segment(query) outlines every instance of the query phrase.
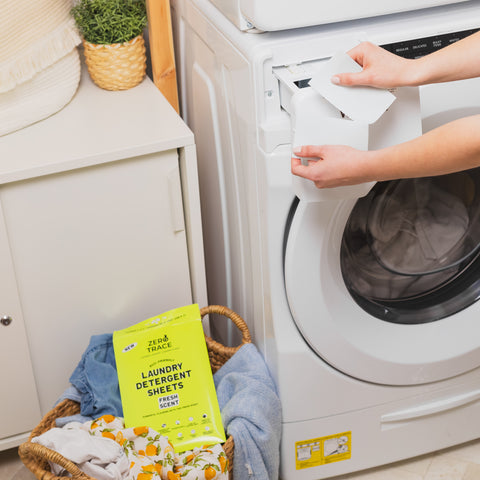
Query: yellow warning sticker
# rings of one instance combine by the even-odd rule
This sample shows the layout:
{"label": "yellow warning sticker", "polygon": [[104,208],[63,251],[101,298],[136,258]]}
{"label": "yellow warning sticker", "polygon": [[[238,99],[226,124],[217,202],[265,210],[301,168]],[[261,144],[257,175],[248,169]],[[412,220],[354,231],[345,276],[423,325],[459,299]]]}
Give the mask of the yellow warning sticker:
{"label": "yellow warning sticker", "polygon": [[295,443],[296,470],[313,467],[349,459],[351,458],[351,431],[298,442]]}

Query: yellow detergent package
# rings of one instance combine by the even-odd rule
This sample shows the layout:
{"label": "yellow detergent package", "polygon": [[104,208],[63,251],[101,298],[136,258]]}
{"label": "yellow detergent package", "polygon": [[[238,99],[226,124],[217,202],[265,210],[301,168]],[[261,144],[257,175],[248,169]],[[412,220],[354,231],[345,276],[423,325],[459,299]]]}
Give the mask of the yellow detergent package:
{"label": "yellow detergent package", "polygon": [[148,426],[168,438],[178,453],[200,446],[225,442],[225,433],[223,427],[205,340],[199,307],[195,304],[175,309],[143,321],[128,328],[113,332],[113,342],[125,423],[126,427]]}

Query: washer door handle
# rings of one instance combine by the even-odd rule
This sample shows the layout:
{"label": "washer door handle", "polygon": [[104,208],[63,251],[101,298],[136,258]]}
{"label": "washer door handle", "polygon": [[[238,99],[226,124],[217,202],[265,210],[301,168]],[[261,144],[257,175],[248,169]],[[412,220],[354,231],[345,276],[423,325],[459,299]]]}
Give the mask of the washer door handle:
{"label": "washer door handle", "polygon": [[418,406],[382,415],[381,420],[382,423],[388,423],[413,419],[449,410],[470,403],[474,402],[480,399],[480,389],[474,391],[434,401]]}

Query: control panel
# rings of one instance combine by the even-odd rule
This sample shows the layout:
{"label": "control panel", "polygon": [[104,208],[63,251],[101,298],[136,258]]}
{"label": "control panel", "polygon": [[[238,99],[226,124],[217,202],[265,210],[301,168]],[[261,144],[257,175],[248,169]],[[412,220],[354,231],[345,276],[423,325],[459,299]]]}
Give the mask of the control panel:
{"label": "control panel", "polygon": [[397,42],[380,46],[387,50],[402,57],[412,59],[421,57],[438,50],[444,47],[468,36],[479,30],[477,29],[463,31],[427,37],[406,41]]}

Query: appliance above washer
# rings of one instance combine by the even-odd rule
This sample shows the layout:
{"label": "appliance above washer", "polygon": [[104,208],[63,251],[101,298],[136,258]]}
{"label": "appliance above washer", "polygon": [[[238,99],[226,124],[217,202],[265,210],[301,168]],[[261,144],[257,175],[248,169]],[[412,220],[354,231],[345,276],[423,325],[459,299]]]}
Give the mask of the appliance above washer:
{"label": "appliance above washer", "polygon": [[409,11],[457,3],[471,0],[338,0],[334,3],[324,0],[297,0],[293,2],[289,0],[209,0],[241,30],[274,31],[339,22]]}

